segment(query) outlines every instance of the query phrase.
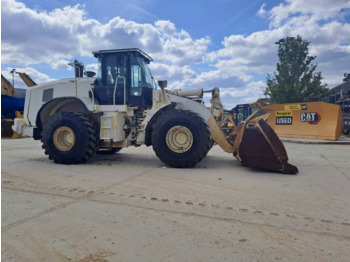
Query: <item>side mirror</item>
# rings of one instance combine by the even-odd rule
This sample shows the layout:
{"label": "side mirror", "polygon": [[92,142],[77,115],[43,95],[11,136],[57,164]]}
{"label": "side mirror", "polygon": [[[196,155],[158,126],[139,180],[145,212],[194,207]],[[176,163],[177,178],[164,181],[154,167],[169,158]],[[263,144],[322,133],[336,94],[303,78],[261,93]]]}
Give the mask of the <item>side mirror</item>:
{"label": "side mirror", "polygon": [[167,88],[167,80],[160,80],[159,79],[158,84],[161,89],[166,88]]}

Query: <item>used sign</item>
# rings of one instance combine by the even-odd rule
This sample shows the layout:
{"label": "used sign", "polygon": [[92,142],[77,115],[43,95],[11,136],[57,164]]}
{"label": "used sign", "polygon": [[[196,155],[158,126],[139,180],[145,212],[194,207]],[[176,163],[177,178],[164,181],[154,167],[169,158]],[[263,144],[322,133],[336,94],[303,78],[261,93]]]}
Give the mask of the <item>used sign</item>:
{"label": "used sign", "polygon": [[292,117],[276,117],[276,125],[292,125]]}

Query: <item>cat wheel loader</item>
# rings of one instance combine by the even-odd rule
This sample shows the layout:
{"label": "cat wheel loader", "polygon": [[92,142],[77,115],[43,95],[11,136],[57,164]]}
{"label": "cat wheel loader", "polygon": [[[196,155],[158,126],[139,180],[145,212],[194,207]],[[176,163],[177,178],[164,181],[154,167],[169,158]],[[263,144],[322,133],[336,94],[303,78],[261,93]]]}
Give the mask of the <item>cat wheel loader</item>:
{"label": "cat wheel loader", "polygon": [[294,174],[298,172],[297,168],[289,163],[285,148],[277,136],[265,121],[269,114],[266,110],[258,111],[237,127],[224,131],[221,127],[225,117],[218,88],[208,91],[212,93],[211,106],[207,108],[202,101],[204,89],[167,91],[167,81],[158,81],[159,88],[155,87],[154,81],[148,66],[152,59],[149,55],[138,49],[98,50],[92,53],[98,59],[98,72],[85,71],[82,63],[74,61],[75,78],[61,80],[34,86],[27,90],[23,119],[15,119],[13,130],[20,135],[29,136],[42,141],[42,146],[49,158],[56,163],[65,164],[74,164],[84,162],[96,153],[103,152],[114,153],[127,146],[152,146],[155,153],[161,161],[172,167],[181,168],[192,167],[201,161],[207,154],[214,142],[227,152],[232,154],[245,165],[262,169]]}

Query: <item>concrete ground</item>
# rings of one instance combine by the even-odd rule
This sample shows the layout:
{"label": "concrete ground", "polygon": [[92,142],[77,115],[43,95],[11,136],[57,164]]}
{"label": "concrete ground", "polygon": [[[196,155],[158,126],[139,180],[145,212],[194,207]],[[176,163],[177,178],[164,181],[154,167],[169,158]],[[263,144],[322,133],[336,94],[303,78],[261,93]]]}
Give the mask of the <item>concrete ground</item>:
{"label": "concrete ground", "polygon": [[224,153],[218,146],[214,146],[205,159],[193,169],[172,169],[161,163],[150,148],[145,147],[124,149],[115,155],[97,155],[83,165],[56,165],[44,155],[40,142],[29,139],[12,140],[2,140],[2,261],[153,261],[342,261],[350,261],[350,146],[342,144],[307,144],[285,143],[291,163],[297,165],[300,172],[296,176],[254,170],[243,166],[229,154]]}

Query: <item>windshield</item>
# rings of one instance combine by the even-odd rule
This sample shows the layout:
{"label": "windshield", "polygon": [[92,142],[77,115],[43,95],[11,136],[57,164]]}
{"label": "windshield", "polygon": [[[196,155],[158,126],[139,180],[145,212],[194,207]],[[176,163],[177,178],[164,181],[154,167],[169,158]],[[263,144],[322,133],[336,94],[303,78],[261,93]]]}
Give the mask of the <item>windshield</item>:
{"label": "windshield", "polygon": [[[125,81],[129,94],[133,96],[141,96],[144,89],[154,89],[154,82],[150,70],[148,66],[148,61],[141,55],[137,52],[133,52],[127,53],[121,52],[119,53],[110,53],[101,55],[98,60],[98,72],[97,76],[98,82],[100,86],[113,86],[117,85],[122,87]],[[124,77],[122,78],[118,78],[118,83],[115,82],[118,76]]]}
{"label": "windshield", "polygon": [[142,91],[142,88],[153,88],[153,85],[152,76],[145,59],[137,54],[133,53],[132,55],[131,53],[131,85],[130,94],[136,96],[140,96]]}
{"label": "windshield", "polygon": [[141,86],[146,87],[153,88],[153,85],[152,76],[148,66],[144,58],[136,54],[132,54],[131,58],[132,80],[133,86],[136,87],[136,86],[141,87]]}
{"label": "windshield", "polygon": [[[117,76],[121,76],[126,77],[127,73],[127,56],[124,54],[114,54],[116,53],[112,54],[105,55],[98,60],[98,72],[97,76],[98,80],[101,85],[115,85],[115,82],[117,78]],[[123,84],[124,80],[121,78],[118,79],[118,84]]]}

